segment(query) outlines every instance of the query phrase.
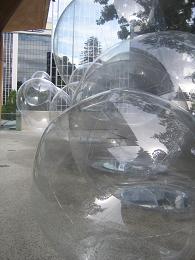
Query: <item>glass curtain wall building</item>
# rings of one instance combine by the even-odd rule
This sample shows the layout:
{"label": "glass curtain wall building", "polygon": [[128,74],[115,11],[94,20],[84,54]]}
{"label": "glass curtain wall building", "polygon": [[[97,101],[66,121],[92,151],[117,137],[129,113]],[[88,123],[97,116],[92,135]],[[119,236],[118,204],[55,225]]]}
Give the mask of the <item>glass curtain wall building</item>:
{"label": "glass curtain wall building", "polygon": [[30,78],[34,72],[39,71],[47,71],[48,61],[48,53],[51,52],[51,30],[43,30],[39,31],[30,31],[7,33],[3,33],[4,45],[4,57],[3,80],[3,103],[5,104],[8,98],[9,94],[12,89],[17,90],[24,82]]}
{"label": "glass curtain wall building", "polygon": [[4,49],[3,64],[3,103],[6,103],[7,100],[10,92],[12,88],[12,72],[13,50],[13,34],[11,33],[4,33],[3,36],[3,45]]}
{"label": "glass curtain wall building", "polygon": [[37,71],[47,71],[47,54],[51,49],[51,34],[47,32],[45,33],[19,33],[18,36],[18,64],[17,81],[18,85],[22,84],[23,83],[32,76],[33,73]]}
{"label": "glass curtain wall building", "polygon": [[[50,76],[51,73],[52,82],[61,89],[65,84],[61,77],[57,71],[54,59],[52,54],[52,60],[51,62],[52,39],[52,26],[54,31],[57,21],[60,15],[64,9],[71,0],[59,0],[55,2],[51,2],[51,6],[46,30],[26,31],[7,33],[3,33],[4,51],[4,58],[3,62],[4,66],[3,71],[3,103],[5,104],[8,98],[9,94],[12,89],[17,90],[23,82],[31,77],[33,73],[39,70],[47,72]],[[51,16],[53,11],[53,17]]]}

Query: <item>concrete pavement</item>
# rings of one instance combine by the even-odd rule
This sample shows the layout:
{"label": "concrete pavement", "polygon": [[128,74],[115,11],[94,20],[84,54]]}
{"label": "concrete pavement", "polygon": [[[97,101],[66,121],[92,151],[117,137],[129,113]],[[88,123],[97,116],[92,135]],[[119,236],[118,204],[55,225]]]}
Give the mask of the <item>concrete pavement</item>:
{"label": "concrete pavement", "polygon": [[48,242],[42,233],[36,220],[33,214],[33,207],[31,197],[32,175],[32,167],[37,145],[40,139],[41,133],[30,132],[24,131],[20,132],[12,131],[0,131],[0,260],[62,260],[50,246]]}

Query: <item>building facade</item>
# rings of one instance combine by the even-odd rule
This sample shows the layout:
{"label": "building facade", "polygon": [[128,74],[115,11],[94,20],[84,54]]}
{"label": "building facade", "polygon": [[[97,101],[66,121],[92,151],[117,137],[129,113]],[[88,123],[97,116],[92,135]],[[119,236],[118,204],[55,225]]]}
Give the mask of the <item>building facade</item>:
{"label": "building facade", "polygon": [[3,80],[3,103],[5,104],[8,98],[9,94],[12,89],[17,90],[26,80],[30,79],[33,73],[37,71],[47,71],[48,61],[48,53],[51,52],[51,30],[41,30],[39,31],[16,32],[10,33],[4,33],[3,37],[4,41],[4,57]]}
{"label": "building facade", "polygon": [[24,82],[30,78],[31,78],[32,74],[37,71],[47,71],[47,53],[52,50],[51,49],[51,34],[48,34],[48,32],[31,33],[27,33],[21,32],[23,33],[18,33],[18,58],[17,79],[17,85],[19,85]]}
{"label": "building facade", "polygon": [[6,103],[9,93],[13,87],[12,83],[13,79],[12,81],[13,60],[13,34],[11,33],[4,33],[3,36],[4,55],[3,58],[3,103]]}

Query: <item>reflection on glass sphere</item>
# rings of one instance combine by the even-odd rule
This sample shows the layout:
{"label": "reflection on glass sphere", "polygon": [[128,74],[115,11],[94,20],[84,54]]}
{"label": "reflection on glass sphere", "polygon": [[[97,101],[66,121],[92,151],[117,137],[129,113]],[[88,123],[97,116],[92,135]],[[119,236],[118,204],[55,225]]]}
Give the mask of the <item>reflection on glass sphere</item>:
{"label": "reflection on glass sphere", "polygon": [[66,92],[70,99],[72,101],[75,91],[76,88],[78,84],[78,82],[72,82],[74,83],[69,83],[62,88],[63,91]]}
{"label": "reflection on glass sphere", "polygon": [[32,78],[24,83],[20,88],[17,94],[17,99],[16,101],[17,105],[17,109],[21,112],[23,119],[24,119],[27,126],[35,128],[44,128],[48,125],[49,121],[49,118],[48,113],[50,108],[50,104],[53,98],[56,94],[58,92],[58,88],[51,82],[45,79],[41,78]]}
{"label": "reflection on glass sphere", "polygon": [[70,108],[51,123],[44,133],[37,152],[34,167],[35,192],[33,194],[35,212],[45,233],[65,259],[131,260],[140,259],[184,259],[188,260],[195,256],[194,244],[195,204],[194,175],[195,159],[193,151],[195,144],[195,124],[190,114],[170,102],[150,94],[139,91],[111,90],[87,99]]}
{"label": "reflection on glass sphere", "polygon": [[31,78],[38,78],[45,79],[50,81],[50,77],[49,74],[43,71],[38,71],[34,73]]}
{"label": "reflection on glass sphere", "polygon": [[83,99],[106,90],[117,88],[129,90],[133,89],[148,92],[162,97],[166,99],[171,100],[177,104],[187,109],[186,97],[194,86],[193,79],[193,75],[195,66],[194,57],[194,44],[195,40],[192,34],[173,31],[169,31],[165,32],[151,33],[135,37],[134,39],[127,40],[120,43],[106,51],[95,61],[87,71],[85,76],[76,92],[74,102],[77,102]]}
{"label": "reflection on glass sphere", "polygon": [[91,63],[87,63],[82,65],[81,65],[76,68],[73,72],[70,78],[69,83],[79,82],[85,73],[88,68],[90,67]]}
{"label": "reflection on glass sphere", "polygon": [[63,112],[64,111],[69,107],[70,107],[71,103],[71,97],[66,93],[64,89],[60,89],[62,90],[59,90],[57,94],[56,94],[52,100],[51,104],[50,105],[50,115],[52,119],[53,119]]}
{"label": "reflection on glass sphere", "polygon": [[73,0],[64,11],[61,16],[56,27],[54,37],[54,54],[56,65],[60,74],[65,82],[68,83],[71,75],[74,70],[81,65],[92,62],[98,57],[101,52],[110,47],[115,43],[119,41],[117,33],[120,27],[116,20],[108,21],[110,22],[100,25],[97,24],[97,20],[100,18],[102,9],[103,7],[98,3],[96,3],[92,0]]}
{"label": "reflection on glass sphere", "polygon": [[139,1],[133,0],[114,0],[114,5],[116,9],[117,13],[120,16],[118,17],[123,17],[127,19],[127,21],[131,22],[131,21],[135,20],[139,20],[142,13],[144,13],[144,6],[139,3]]}

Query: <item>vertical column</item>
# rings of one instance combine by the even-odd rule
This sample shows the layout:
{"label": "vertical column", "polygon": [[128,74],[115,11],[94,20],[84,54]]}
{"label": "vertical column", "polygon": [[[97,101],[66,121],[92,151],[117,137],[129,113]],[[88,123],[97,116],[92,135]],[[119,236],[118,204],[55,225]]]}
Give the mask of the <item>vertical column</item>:
{"label": "vertical column", "polygon": [[17,92],[17,76],[18,60],[18,33],[13,33],[13,44],[12,61],[12,90],[16,90]]}
{"label": "vertical column", "polygon": [[0,120],[1,118],[1,111],[3,99],[3,36],[1,30],[0,33]]}

